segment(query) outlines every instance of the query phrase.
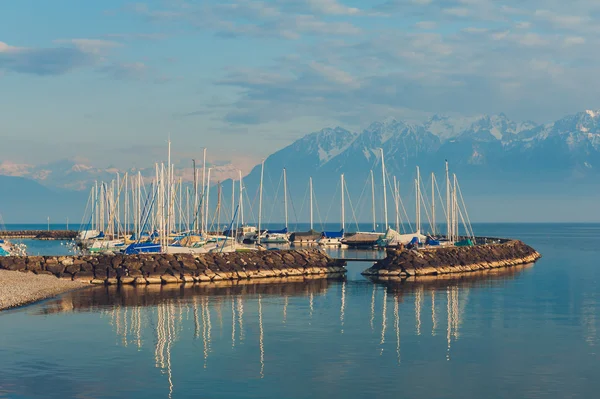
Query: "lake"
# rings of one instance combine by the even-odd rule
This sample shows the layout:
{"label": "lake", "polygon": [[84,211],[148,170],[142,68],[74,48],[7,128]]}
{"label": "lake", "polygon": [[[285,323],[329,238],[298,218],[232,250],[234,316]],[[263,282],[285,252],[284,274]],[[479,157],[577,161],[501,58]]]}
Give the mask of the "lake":
{"label": "lake", "polygon": [[[0,398],[362,398],[366,397],[387,398],[591,398],[600,390],[599,328],[600,224],[482,224],[473,226],[477,235],[521,238],[544,256],[536,265],[457,277],[433,278],[401,283],[374,283],[359,274],[371,264],[351,262],[346,279],[292,281],[281,284],[232,283],[138,288],[94,287],[0,314]],[[44,242],[37,253],[58,252],[60,243]]]}

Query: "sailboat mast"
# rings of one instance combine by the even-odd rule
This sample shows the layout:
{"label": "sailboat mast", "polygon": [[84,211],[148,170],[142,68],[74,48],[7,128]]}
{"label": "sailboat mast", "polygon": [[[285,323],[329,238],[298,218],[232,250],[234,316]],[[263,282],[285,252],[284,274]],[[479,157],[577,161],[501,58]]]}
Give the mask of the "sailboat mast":
{"label": "sailboat mast", "polygon": [[399,219],[400,221],[399,206],[398,182],[396,176],[394,176],[394,194],[395,204],[396,230],[398,232],[400,232],[400,226]]}
{"label": "sailboat mast", "polygon": [[231,216],[233,219],[235,212],[235,181],[232,177],[232,194],[231,209],[232,211]]}
{"label": "sailboat mast", "polygon": [[[198,178],[196,167],[196,160],[194,159],[192,160],[193,166],[193,189],[194,191],[193,202],[194,218],[193,229],[196,234],[198,231],[198,225],[197,221],[198,211],[198,185],[197,176]],[[188,225],[189,223],[189,215],[188,217]]]}
{"label": "sailboat mast", "polygon": [[312,232],[313,228],[313,184],[312,177],[310,177],[309,180],[310,201],[310,229]]}
{"label": "sailboat mast", "polygon": [[205,194],[206,192],[206,197],[204,200],[206,205],[205,210],[205,219],[204,230],[207,235],[208,233],[209,225],[208,227],[209,218],[208,213],[209,215],[209,207],[210,185],[210,179],[211,169],[213,168],[208,168],[207,174],[206,187]]}
{"label": "sailboat mast", "polygon": [[258,236],[257,243],[260,244],[261,232],[262,210],[263,189],[264,169],[264,161],[265,163],[264,159],[261,164],[261,176],[260,180],[259,197],[259,205],[258,226]]}
{"label": "sailboat mast", "polygon": [[436,232],[435,207],[435,176],[433,172],[432,171],[431,178],[431,196],[432,216],[432,222],[431,229],[432,235],[434,235],[435,237]]}
{"label": "sailboat mast", "polygon": [[341,177],[341,218],[342,232],[345,228],[345,203],[344,199],[345,195],[344,174],[342,174]]}
{"label": "sailboat mast", "polygon": [[420,234],[421,228],[421,203],[420,182],[420,169],[417,165],[416,193],[416,232]]}
{"label": "sailboat mast", "polygon": [[450,188],[449,171],[448,162],[446,159],[445,163],[446,185],[446,217],[447,235],[447,239],[451,241],[451,214],[450,216],[451,212],[450,206],[451,208],[450,199]]}
{"label": "sailboat mast", "polygon": [[453,176],[454,183],[453,181],[453,207],[454,211],[453,216],[453,222],[454,228],[453,235],[455,240],[458,240],[458,211],[457,190],[457,179],[455,173]]}
{"label": "sailboat mast", "polygon": [[389,227],[388,222],[387,198],[386,181],[386,176],[385,165],[383,148],[380,149],[381,154],[382,168],[383,189],[384,209],[384,215],[385,229],[387,233],[387,231]]}
{"label": "sailboat mast", "polygon": [[[202,204],[205,204],[207,201],[207,196],[205,190],[209,183],[206,179],[206,154],[207,150],[205,147],[203,151],[203,155],[202,184],[203,184],[202,191]],[[208,217],[207,215],[208,207],[206,206],[202,208],[206,210],[202,214],[202,220],[204,224],[201,228],[204,234],[207,228],[207,223]]]}
{"label": "sailboat mast", "polygon": [[371,185],[372,203],[372,217],[373,227],[372,231],[375,232],[376,230],[376,220],[375,199],[375,189],[374,174],[372,168],[370,172],[371,181]]}
{"label": "sailboat mast", "polygon": [[240,217],[241,225],[243,228],[244,224],[244,218],[243,197],[243,186],[242,173],[240,169],[239,172],[239,197]]}
{"label": "sailboat mast", "polygon": [[287,177],[286,168],[283,169],[284,189],[284,202],[285,222],[285,227],[287,230],[288,226],[288,212],[287,193]]}
{"label": "sailboat mast", "polygon": [[138,197],[137,199],[138,203],[138,207],[137,205],[138,212],[136,220],[137,224],[136,236],[137,240],[140,240],[140,235],[142,226],[141,225],[141,220],[142,216],[141,214],[142,210],[141,205],[141,196],[142,184],[141,171],[138,171]]}

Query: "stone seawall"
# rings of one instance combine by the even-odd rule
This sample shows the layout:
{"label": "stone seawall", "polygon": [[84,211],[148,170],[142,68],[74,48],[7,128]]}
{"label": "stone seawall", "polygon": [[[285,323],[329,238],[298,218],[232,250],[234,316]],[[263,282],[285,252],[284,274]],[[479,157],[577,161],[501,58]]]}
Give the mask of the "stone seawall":
{"label": "stone seawall", "polygon": [[44,240],[67,240],[74,239],[77,235],[77,231],[67,230],[23,230],[19,231],[0,231],[0,238],[7,239],[30,238]]}
{"label": "stone seawall", "polygon": [[362,275],[384,277],[396,277],[403,278],[411,276],[417,276],[438,275],[452,273],[460,273],[507,267],[531,263],[539,259],[541,255],[531,247],[521,241],[513,240],[499,244],[481,245],[470,247],[441,247],[416,250],[400,250],[388,251],[387,257],[379,261],[372,267],[364,271]]}
{"label": "stone seawall", "polygon": [[225,253],[214,253],[194,255],[184,254],[103,255],[93,256],[48,256],[0,257],[0,269],[30,272],[37,274],[51,274],[57,277],[96,284],[157,284],[207,282],[214,281],[297,276],[314,276],[345,272],[344,263],[331,258],[321,250],[311,250],[269,251],[256,251]]}

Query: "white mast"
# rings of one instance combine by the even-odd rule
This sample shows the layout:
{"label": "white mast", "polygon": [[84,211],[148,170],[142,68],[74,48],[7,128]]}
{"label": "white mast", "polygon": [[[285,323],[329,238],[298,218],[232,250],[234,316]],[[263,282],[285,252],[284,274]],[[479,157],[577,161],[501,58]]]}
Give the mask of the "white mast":
{"label": "white mast", "polygon": [[420,234],[421,228],[421,206],[420,208],[421,203],[420,182],[420,170],[418,166],[417,167],[416,192],[416,232]]}
{"label": "white mast", "polygon": [[285,222],[285,227],[287,230],[288,226],[288,213],[287,194],[287,177],[286,168],[283,169],[284,189],[284,202]]}
{"label": "white mast", "polygon": [[204,217],[205,221],[203,230],[206,235],[209,227],[208,224],[209,202],[210,188],[210,173],[212,168],[208,168],[207,174],[206,187],[204,201],[205,205],[205,212]]}
{"label": "white mast", "polygon": [[142,227],[141,225],[142,221],[142,215],[141,198],[142,182],[141,171],[138,171],[138,212],[136,220],[137,221],[137,225],[136,236],[137,240],[140,240],[140,236]]}
{"label": "white mast", "polygon": [[244,219],[243,198],[243,186],[242,173],[240,169],[239,172],[239,195],[240,217],[241,225],[243,228],[244,224]]}
{"label": "white mast", "polygon": [[397,232],[400,232],[400,224],[399,201],[398,182],[396,176],[394,176],[394,191],[395,207],[396,227]]}
{"label": "white mast", "polygon": [[432,171],[431,178],[431,197],[432,215],[431,232],[434,237],[436,233],[435,207],[435,176],[433,172]]}
{"label": "white mast", "polygon": [[93,230],[98,230],[96,231],[100,232],[99,227],[99,209],[98,188],[98,183],[99,182],[95,181],[94,190],[94,208],[93,213],[95,214],[92,221]]}
{"label": "white mast", "polygon": [[458,238],[458,211],[457,190],[457,179],[455,174],[453,174],[454,185],[453,188],[453,211],[454,209],[453,218],[453,236],[456,241]]}
{"label": "white mast", "polygon": [[389,227],[388,222],[387,198],[386,189],[386,178],[385,165],[383,148],[380,148],[382,165],[383,188],[384,208],[384,215],[385,229],[387,233],[387,231]]}
{"label": "white mast", "polygon": [[[203,159],[202,180],[202,198],[203,204],[205,204],[207,199],[206,197],[205,184],[208,185],[208,183],[206,180],[206,156],[207,150],[208,149],[204,148],[203,153]],[[203,223],[208,220],[206,215],[205,212],[202,212],[202,221]],[[205,223],[204,226],[201,226],[202,232],[204,233],[207,227]],[[203,207],[203,209],[205,208],[207,212],[208,208],[209,207]],[[198,204],[197,203],[196,206],[196,210],[198,206]]]}
{"label": "white mast", "polygon": [[128,172],[126,172],[124,177],[125,179],[125,193],[124,208],[125,206],[124,213],[124,233],[128,235],[129,227],[129,202],[128,181]]}
{"label": "white mast", "polygon": [[309,180],[310,201],[310,229],[312,232],[313,228],[313,184],[312,177],[310,177]]}
{"label": "white mast", "polygon": [[341,177],[341,218],[342,232],[345,228],[345,206],[344,199],[345,195],[344,182],[344,174],[342,174]]}
{"label": "white mast", "polygon": [[232,203],[231,207],[232,211],[231,215],[232,221],[235,213],[235,181],[232,177]]}
{"label": "white mast", "polygon": [[374,175],[373,170],[370,171],[371,183],[372,204],[372,214],[373,228],[373,232],[377,231],[376,230],[376,220],[375,199],[375,188]]}
{"label": "white mast", "polygon": [[258,223],[258,234],[257,243],[260,244],[261,232],[262,210],[263,187],[264,169],[264,164],[265,162],[263,158],[261,165],[261,176],[260,180],[259,197],[259,202]]}
{"label": "white mast", "polygon": [[167,207],[168,205],[167,214],[166,225],[166,229],[169,234],[172,230],[171,221],[171,205],[172,185],[171,162],[171,147],[170,132],[168,138],[168,154],[167,173],[166,196],[168,202]]}
{"label": "white mast", "polygon": [[183,209],[182,205],[183,195],[183,190],[182,179],[180,176],[179,181],[179,232],[183,231]]}
{"label": "white mast", "polygon": [[450,186],[449,171],[448,162],[446,159],[445,163],[446,183],[446,214],[447,236],[447,240],[451,240],[451,215],[450,192]]}

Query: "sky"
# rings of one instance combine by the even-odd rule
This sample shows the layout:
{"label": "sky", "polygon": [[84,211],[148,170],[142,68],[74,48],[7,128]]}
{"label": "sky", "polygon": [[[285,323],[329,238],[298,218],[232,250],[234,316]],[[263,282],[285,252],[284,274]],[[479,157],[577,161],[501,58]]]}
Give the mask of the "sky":
{"label": "sky", "polygon": [[0,160],[18,163],[38,164],[66,158],[84,159],[97,166],[135,167],[152,165],[164,152],[169,134],[173,142],[174,158],[199,158],[203,147],[208,147],[211,161],[231,162],[245,171],[268,155],[309,132],[336,125],[358,130],[375,121],[390,117],[419,121],[435,113],[462,115],[505,113],[513,119],[547,122],[587,108],[600,109],[599,86],[600,2],[592,0],[282,0],[260,1],[238,0],[152,0],[143,2],[59,0],[0,0]]}

